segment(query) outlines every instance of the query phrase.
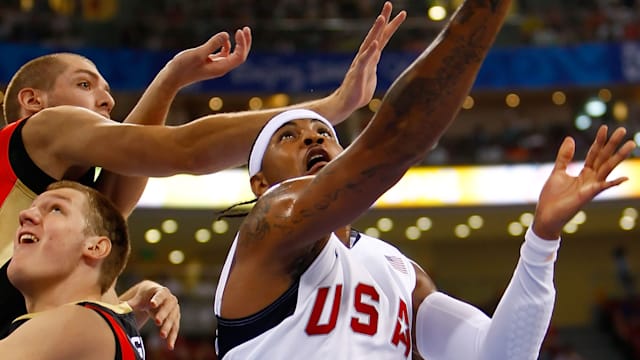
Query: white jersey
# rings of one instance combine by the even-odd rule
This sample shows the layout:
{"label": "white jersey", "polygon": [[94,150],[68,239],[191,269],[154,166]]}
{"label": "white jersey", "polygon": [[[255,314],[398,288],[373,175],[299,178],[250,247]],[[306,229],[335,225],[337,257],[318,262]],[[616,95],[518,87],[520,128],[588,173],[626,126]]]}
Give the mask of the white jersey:
{"label": "white jersey", "polygon": [[[275,324],[255,334],[250,338],[230,348],[224,355],[223,359],[323,359],[408,359],[411,355],[412,294],[416,280],[415,271],[410,261],[394,247],[380,240],[361,234],[351,249],[347,247],[333,234],[319,255],[302,275],[296,287],[297,293],[292,301],[294,309]],[[237,241],[236,237],[222,271],[214,302],[215,315],[221,320],[227,323],[236,321],[220,319],[221,303]],[[253,316],[237,320],[240,326],[260,319],[261,312]],[[236,332],[244,335],[245,330]]]}

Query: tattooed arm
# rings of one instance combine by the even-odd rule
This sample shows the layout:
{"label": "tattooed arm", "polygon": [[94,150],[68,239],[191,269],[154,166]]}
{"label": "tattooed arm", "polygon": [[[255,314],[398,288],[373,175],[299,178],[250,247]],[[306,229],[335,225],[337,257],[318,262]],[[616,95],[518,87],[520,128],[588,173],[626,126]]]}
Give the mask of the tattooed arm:
{"label": "tattooed arm", "polygon": [[[463,101],[469,92],[482,63],[503,23],[511,1],[467,0],[455,13],[445,28],[429,47],[405,70],[393,84],[384,98],[381,106],[368,126],[349,148],[334,159],[304,186],[289,185],[290,189],[281,196],[270,196],[274,215],[286,210],[288,217],[266,214],[274,236],[288,243],[285,252],[289,250],[296,252],[310,245],[304,241],[312,241],[335,229],[349,224],[401,178],[409,168],[424,157],[454,120]],[[276,133],[276,137],[286,135],[286,128],[283,133]],[[279,230],[287,228],[287,234]],[[277,209],[280,202],[284,208]],[[324,144],[328,149],[333,145]]]}
{"label": "tattooed arm", "polygon": [[[368,126],[347,150],[341,153],[342,148],[331,136],[325,125],[318,121],[298,120],[288,123],[272,135],[262,161],[262,170],[251,178],[253,190],[260,198],[241,226],[233,270],[225,292],[226,299],[239,298],[250,288],[266,296],[251,298],[252,304],[229,301],[223,303],[223,315],[228,316],[246,316],[270,303],[287,289],[296,270],[305,266],[326,240],[329,233],[349,224],[364,212],[416,162],[424,157],[456,117],[462,102],[468,94],[482,63],[506,16],[511,1],[467,0],[458,10],[438,37],[397,79],[387,93],[380,108]],[[311,154],[331,161],[318,171],[312,169]],[[288,180],[306,174],[315,174],[312,178]]]}

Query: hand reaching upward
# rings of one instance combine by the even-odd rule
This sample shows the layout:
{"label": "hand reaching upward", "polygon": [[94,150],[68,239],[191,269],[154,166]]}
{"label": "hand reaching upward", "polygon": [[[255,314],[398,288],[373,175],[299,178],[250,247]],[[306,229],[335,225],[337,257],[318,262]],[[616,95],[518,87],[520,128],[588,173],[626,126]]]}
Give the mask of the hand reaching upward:
{"label": "hand reaching upward", "polygon": [[382,51],[398,28],[405,20],[407,15],[405,11],[401,11],[391,20],[392,4],[387,1],[384,5],[380,14],[377,18],[360,46],[359,50],[349,68],[343,82],[336,92],[345,104],[344,108],[355,110],[364,106],[371,100],[376,89],[377,81],[377,67]]}
{"label": "hand reaching upward", "polygon": [[166,69],[170,70],[170,77],[177,88],[181,88],[190,84],[200,81],[221,77],[245,62],[250,50],[252,42],[251,31],[249,27],[245,27],[235,32],[235,46],[232,52],[229,34],[226,32],[220,32],[214,35],[200,46],[185,50],[179,53],[168,63]]}
{"label": "hand reaching upward", "polygon": [[563,142],[558,152],[554,167],[541,192],[534,221],[534,232],[539,236],[545,239],[553,240],[558,238],[565,224],[585,205],[603,191],[620,184],[627,180],[626,176],[610,180],[606,179],[611,173],[623,160],[628,157],[637,144],[630,140],[622,144],[627,131],[623,128],[617,128],[608,139],[607,133],[608,127],[604,125],[599,128],[596,137],[589,150],[583,167],[578,176],[570,176],[566,171],[569,164],[573,159],[575,148],[575,142],[571,137],[567,137]]}

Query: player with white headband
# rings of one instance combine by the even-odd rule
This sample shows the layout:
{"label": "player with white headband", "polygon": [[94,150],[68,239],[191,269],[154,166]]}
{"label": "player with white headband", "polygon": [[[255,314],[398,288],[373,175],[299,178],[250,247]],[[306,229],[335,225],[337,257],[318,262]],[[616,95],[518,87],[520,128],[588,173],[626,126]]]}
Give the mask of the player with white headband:
{"label": "player with white headband", "polygon": [[554,168],[540,194],[532,226],[527,231],[513,277],[492,318],[472,306],[438,291],[425,271],[390,244],[351,230],[350,223],[360,216],[430,150],[453,121],[508,10],[511,1],[467,0],[452,18],[440,37],[394,82],[368,126],[345,151],[338,142],[332,126],[319,115],[309,111],[287,111],[273,118],[257,136],[249,160],[250,184],[258,200],[240,226],[220,275],[214,305],[217,322],[216,348],[220,359],[405,359],[412,358],[467,360],[537,359],[551,317],[555,296],[553,273],[562,227],[585,205],[599,193],[625,181],[626,177],[608,181],[607,177],[636,147],[632,140],[623,144],[626,131],[620,127],[608,138],[606,126],[601,127],[587,155],[583,171],[575,177],[565,173],[576,146],[570,137],[561,144]]}
{"label": "player with white headband", "polygon": [[[249,161],[252,187],[259,200],[241,226],[224,265],[215,298],[215,312],[218,319],[217,348],[221,357],[248,359],[275,356],[292,357],[302,354],[309,359],[333,357],[351,359],[373,352],[381,359],[406,358],[412,349],[429,359],[536,359],[550,320],[555,297],[553,274],[561,229],[585,204],[602,191],[623,182],[625,177],[606,182],[606,177],[636,146],[631,140],[620,147],[626,132],[620,127],[607,140],[607,128],[602,126],[588,154],[584,169],[577,178],[564,172],[573,155],[574,141],[568,137],[560,148],[554,169],[541,193],[533,225],[526,233],[518,265],[494,315],[490,318],[478,309],[438,291],[426,272],[391,245],[351,229],[344,221],[354,218],[378,197],[380,190],[368,182],[383,175],[365,176],[388,158],[377,146],[366,156],[359,156],[371,131],[365,133],[343,153],[331,124],[318,114],[308,110],[295,110],[282,113],[267,123],[255,141]],[[380,128],[382,120],[375,119],[372,127]],[[410,138],[406,135],[400,143],[409,144]]]}

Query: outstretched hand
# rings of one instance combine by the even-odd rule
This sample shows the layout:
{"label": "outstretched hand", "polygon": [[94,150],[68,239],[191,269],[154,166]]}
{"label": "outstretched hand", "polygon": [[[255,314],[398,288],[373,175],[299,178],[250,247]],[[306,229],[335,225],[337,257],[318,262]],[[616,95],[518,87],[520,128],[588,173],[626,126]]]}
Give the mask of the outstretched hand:
{"label": "outstretched hand", "polygon": [[344,104],[344,108],[350,113],[366,105],[373,98],[377,83],[377,67],[382,51],[398,28],[405,20],[407,15],[405,11],[402,11],[391,20],[392,5],[388,0],[384,5],[380,14],[377,18],[363,41],[340,86],[336,91],[336,93]]}
{"label": "outstretched hand", "polygon": [[231,44],[228,32],[221,32],[214,35],[201,45],[197,47],[188,49],[180,52],[167,64],[166,69],[170,72],[172,81],[176,86],[176,88],[181,88],[193,83],[209,79],[221,77],[245,62],[250,50],[252,42],[251,31],[249,27],[245,27],[235,32],[235,48],[231,51]]}
{"label": "outstretched hand", "polygon": [[599,128],[596,137],[589,150],[583,168],[577,177],[571,176],[566,172],[568,164],[573,160],[575,149],[575,141],[569,137],[564,140],[558,152],[554,167],[541,192],[536,210],[533,231],[542,238],[552,240],[558,238],[563,228],[579,210],[596,196],[605,190],[623,183],[628,178],[622,177],[607,181],[608,176],[624,159],[628,157],[636,146],[635,142],[628,140],[621,146],[627,131],[623,128],[616,129],[607,140],[607,126],[603,125]]}
{"label": "outstretched hand", "polygon": [[180,308],[177,297],[167,288],[149,280],[145,280],[135,286],[120,296],[120,301],[126,301],[133,308],[139,328],[141,328],[150,317],[159,328],[161,338],[166,339],[168,348],[173,350],[177,337],[180,325]]}

